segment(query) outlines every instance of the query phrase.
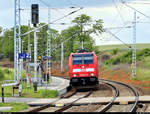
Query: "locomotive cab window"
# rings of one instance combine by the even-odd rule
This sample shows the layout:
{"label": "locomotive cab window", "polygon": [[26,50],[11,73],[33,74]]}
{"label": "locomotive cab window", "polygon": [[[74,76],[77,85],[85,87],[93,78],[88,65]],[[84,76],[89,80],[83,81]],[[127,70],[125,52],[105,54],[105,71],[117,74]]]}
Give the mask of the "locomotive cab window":
{"label": "locomotive cab window", "polygon": [[73,59],[73,65],[78,64],[93,64],[93,54],[80,54],[78,55],[72,55]]}
{"label": "locomotive cab window", "polygon": [[93,54],[87,54],[85,55],[84,56],[84,64],[93,64]]}

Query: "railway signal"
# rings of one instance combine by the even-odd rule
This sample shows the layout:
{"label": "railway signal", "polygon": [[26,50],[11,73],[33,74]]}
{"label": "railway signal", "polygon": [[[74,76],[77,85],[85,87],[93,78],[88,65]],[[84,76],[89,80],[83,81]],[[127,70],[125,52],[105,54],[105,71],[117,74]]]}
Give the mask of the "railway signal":
{"label": "railway signal", "polygon": [[38,4],[32,4],[31,8],[32,12],[31,10],[32,14],[32,18],[31,18],[33,26],[36,27],[36,24],[39,23],[39,8]]}
{"label": "railway signal", "polygon": [[[34,33],[34,84],[33,82],[34,88],[34,92],[37,92],[37,42],[38,38],[37,33],[38,32],[35,28]],[[36,24],[39,23],[39,5],[37,4],[32,4],[31,7],[32,17],[31,18],[33,26],[36,28]]]}

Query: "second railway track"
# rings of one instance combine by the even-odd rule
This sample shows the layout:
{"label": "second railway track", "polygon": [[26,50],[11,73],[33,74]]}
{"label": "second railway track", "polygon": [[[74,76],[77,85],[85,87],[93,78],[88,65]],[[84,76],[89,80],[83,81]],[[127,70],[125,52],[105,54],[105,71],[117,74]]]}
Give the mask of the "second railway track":
{"label": "second railway track", "polygon": [[[130,90],[129,93],[132,94],[127,96],[133,96],[134,94],[135,98],[135,102],[129,106],[130,105],[126,105],[127,108],[127,106],[129,107],[125,110],[123,111],[125,112],[135,112],[137,107],[139,98],[139,94],[137,90],[133,87],[124,83],[110,80],[106,80],[102,79],[101,81],[106,82],[113,85],[114,84],[122,85],[123,86],[127,88],[126,91],[127,89]],[[101,111],[99,108],[99,110],[96,110],[101,112],[102,111],[102,112],[107,111],[112,111],[109,109],[113,108],[111,107],[112,105],[111,104],[114,102],[110,101],[112,102],[108,103],[109,105],[108,106],[106,105],[104,109],[103,107]],[[116,112],[120,112],[123,110],[120,110],[119,106],[120,107],[122,106],[118,105],[118,108],[115,107],[117,109],[119,109],[118,111],[116,110]],[[119,93],[123,95],[126,94],[121,92],[123,90],[121,89],[117,91],[119,92]],[[116,87],[116,89],[119,89],[119,87]],[[113,111],[115,111],[114,109]]]}

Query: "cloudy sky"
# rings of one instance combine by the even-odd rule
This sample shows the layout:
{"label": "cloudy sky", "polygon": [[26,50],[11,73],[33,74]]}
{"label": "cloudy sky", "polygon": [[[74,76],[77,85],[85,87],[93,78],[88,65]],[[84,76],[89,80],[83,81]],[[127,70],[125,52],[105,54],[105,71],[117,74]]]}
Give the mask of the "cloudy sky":
{"label": "cloudy sky", "polygon": [[[79,9],[79,7],[83,7],[83,9],[57,22],[58,23],[64,22],[69,24],[65,25],[61,25],[55,24],[56,25],[51,25],[51,27],[60,31],[68,27],[68,26],[72,26],[71,22],[75,17],[84,13],[85,14],[91,16],[93,20],[102,19],[103,21],[104,28],[106,28],[118,37],[124,42],[128,43],[132,43],[133,41],[133,28],[126,28],[129,26],[133,26],[132,21],[133,23],[134,15],[134,11],[132,8],[135,8],[137,11],[137,25],[136,29],[137,43],[150,43],[150,9],[149,4],[150,6],[150,0],[122,0],[126,2],[128,6],[124,5],[121,1],[121,0],[21,0],[21,9],[23,9],[21,12],[21,23],[26,26],[31,15],[30,10],[31,4],[35,4],[38,3],[40,8],[40,22],[44,22],[47,23],[48,19],[48,12],[47,5],[50,5],[51,9],[51,21],[55,20],[75,10]],[[0,6],[0,25],[4,28],[10,28],[14,26],[14,0],[2,0]],[[108,34],[104,33],[103,35],[97,36],[93,35],[93,36],[96,40],[96,45],[115,44],[120,44],[121,42],[116,39],[112,36]],[[76,7],[78,8],[71,9],[72,6]]]}

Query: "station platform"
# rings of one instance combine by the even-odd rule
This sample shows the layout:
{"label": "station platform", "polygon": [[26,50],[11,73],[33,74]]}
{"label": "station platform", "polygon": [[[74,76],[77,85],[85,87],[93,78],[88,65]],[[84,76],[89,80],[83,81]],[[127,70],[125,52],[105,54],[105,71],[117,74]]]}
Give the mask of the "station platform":
{"label": "station platform", "polygon": [[37,90],[42,89],[55,90],[57,90],[59,94],[60,95],[64,94],[67,90],[66,89],[69,85],[69,80],[68,80],[61,78],[52,76],[52,82],[51,82],[48,84],[44,84],[36,89],[39,89]]}

